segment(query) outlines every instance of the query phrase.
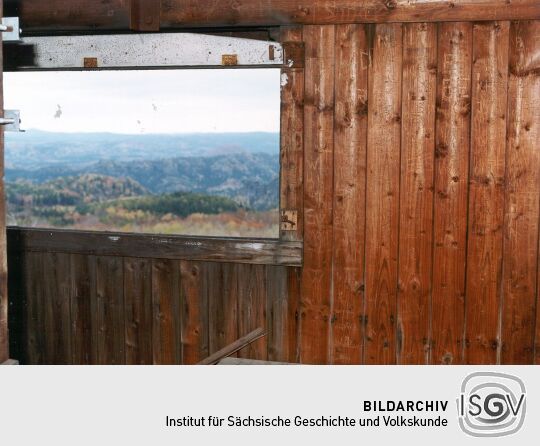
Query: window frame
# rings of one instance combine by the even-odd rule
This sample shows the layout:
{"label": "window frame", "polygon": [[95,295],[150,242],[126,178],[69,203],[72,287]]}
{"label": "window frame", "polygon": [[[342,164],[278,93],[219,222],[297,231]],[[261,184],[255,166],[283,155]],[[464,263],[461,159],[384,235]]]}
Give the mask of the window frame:
{"label": "window frame", "polygon": [[[290,266],[298,267],[302,266],[303,243],[301,233],[301,211],[290,198],[290,190],[302,185],[302,157],[303,145],[294,147],[292,141],[298,138],[297,132],[302,133],[303,113],[299,116],[303,103],[303,54],[301,42],[288,42],[260,41],[260,31],[254,39],[246,38],[246,32],[242,32],[242,38],[232,36],[228,32],[226,36],[183,33],[135,34],[123,35],[123,39],[129,38],[141,42],[150,35],[154,36],[190,35],[199,40],[208,37],[210,46],[222,38],[224,43],[233,41],[240,45],[230,54],[221,54],[221,64],[217,66],[215,56],[208,65],[180,64],[156,65],[157,58],[147,65],[100,66],[100,57],[79,57],[78,66],[30,67],[21,65],[21,60],[13,56],[17,50],[25,52],[42,39],[59,38],[52,36],[30,37],[15,46],[8,45],[5,71],[89,71],[101,70],[206,69],[280,68],[282,73],[281,98],[279,208],[279,238],[219,237],[205,237],[185,235],[166,235],[147,233],[131,233],[19,227],[8,227],[8,252],[15,253],[25,251],[50,252],[177,259]],[[237,52],[257,46],[260,53],[261,42],[268,47],[268,59],[259,64],[258,54],[245,57]],[[63,41],[69,44],[82,36],[62,36]],[[93,36],[103,42],[103,36],[95,34],[83,36],[91,42]],[[122,35],[108,35],[115,38]],[[166,55],[160,54],[162,58],[167,59]],[[287,37],[287,33],[282,33],[282,37]],[[249,46],[253,41],[259,43]]]}

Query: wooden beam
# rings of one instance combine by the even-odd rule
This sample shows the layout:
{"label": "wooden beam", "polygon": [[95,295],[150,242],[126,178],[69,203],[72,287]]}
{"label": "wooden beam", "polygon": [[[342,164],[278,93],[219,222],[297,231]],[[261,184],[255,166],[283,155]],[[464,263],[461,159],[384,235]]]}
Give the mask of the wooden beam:
{"label": "wooden beam", "polygon": [[222,262],[298,266],[302,266],[302,241],[283,241],[271,239],[217,238],[207,238],[183,236],[144,235],[136,234],[92,232],[65,230],[55,230],[8,228],[8,251],[53,252],[108,256],[133,256],[143,258],[177,259]]}
{"label": "wooden beam", "polygon": [[161,0],[131,0],[130,28],[135,31],[159,31],[160,27]]}
{"label": "wooden beam", "polygon": [[[406,0],[306,0],[295,1],[285,0],[238,0],[234,1],[196,0],[162,0],[161,5],[161,28],[186,28],[236,26],[268,26],[302,24],[336,24],[359,23],[461,21],[510,20],[540,19],[540,2],[532,0],[417,0],[413,2]],[[5,0],[8,13],[20,15],[25,33],[49,31],[76,30],[102,30],[129,29],[132,22],[130,2],[123,0],[110,0],[106,2],[98,0]],[[146,0],[142,4],[150,4],[154,0]]]}
{"label": "wooden beam", "polygon": [[213,365],[217,364],[222,360],[241,350],[243,348],[249,345],[255,341],[265,336],[267,334],[263,328],[257,328],[248,334],[244,336],[223,348],[197,364],[200,365]]}

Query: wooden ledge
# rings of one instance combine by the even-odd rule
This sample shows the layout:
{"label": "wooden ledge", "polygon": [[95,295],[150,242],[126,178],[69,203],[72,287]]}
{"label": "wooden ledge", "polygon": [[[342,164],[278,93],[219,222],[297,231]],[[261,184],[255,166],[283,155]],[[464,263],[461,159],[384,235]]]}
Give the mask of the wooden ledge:
{"label": "wooden ledge", "polygon": [[104,0],[18,0],[4,2],[4,16],[19,15],[25,35],[36,33],[51,33],[81,31],[104,31],[138,29],[143,30],[227,27],[249,27],[287,25],[311,25],[357,23],[465,21],[520,20],[534,20],[540,18],[540,2],[536,0],[398,0],[300,0],[296,1],[270,0],[238,0],[232,2],[209,0],[165,0],[161,2],[154,0]]}
{"label": "wooden ledge", "polygon": [[226,238],[179,236],[149,235],[103,232],[93,232],[66,230],[53,230],[9,227],[7,231],[8,251],[11,255],[20,252],[52,252],[94,255],[190,260],[290,266],[302,267],[302,242],[270,239]]}

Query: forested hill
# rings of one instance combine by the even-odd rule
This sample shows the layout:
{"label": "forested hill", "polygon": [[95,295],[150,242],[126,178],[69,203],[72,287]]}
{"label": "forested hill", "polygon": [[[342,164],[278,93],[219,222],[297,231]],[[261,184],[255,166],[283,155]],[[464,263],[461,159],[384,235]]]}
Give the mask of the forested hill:
{"label": "forested hill", "polygon": [[262,153],[253,154],[236,154],[207,157],[183,157],[155,160],[123,161],[101,161],[87,165],[53,165],[36,169],[20,169],[6,168],[6,182],[12,182],[24,180],[39,184],[67,177],[78,177],[91,174],[117,178],[125,178],[133,180],[152,194],[180,192],[190,192],[229,197],[248,208],[259,210],[278,208],[279,156]]}

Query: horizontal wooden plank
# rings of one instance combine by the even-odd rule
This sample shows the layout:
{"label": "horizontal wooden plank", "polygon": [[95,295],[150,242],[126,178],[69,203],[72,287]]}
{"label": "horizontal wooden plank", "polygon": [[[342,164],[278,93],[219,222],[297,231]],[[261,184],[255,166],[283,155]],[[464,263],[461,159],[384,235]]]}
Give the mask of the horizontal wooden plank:
{"label": "horizontal wooden plank", "polygon": [[[463,21],[507,20],[540,19],[540,3],[536,0],[417,0],[413,2],[409,0],[321,0],[242,0],[217,2],[213,0],[163,0],[161,4],[161,28],[186,28],[232,26],[260,26],[306,24],[334,24],[357,23]],[[20,15],[25,33],[34,32],[72,30],[105,30],[130,29],[130,2],[119,0],[48,0],[6,1],[6,13]]]}
{"label": "horizontal wooden plank", "polygon": [[26,229],[13,227],[8,229],[8,251],[13,252],[23,251],[38,252],[58,252],[93,255],[192,260],[240,263],[297,266],[302,266],[302,241],[283,241],[271,239],[217,238],[205,238],[182,236],[141,235],[135,234],[62,230]]}
{"label": "horizontal wooden plank", "polygon": [[160,22],[161,0],[131,0],[131,17],[130,26],[132,30],[141,31],[158,31],[160,27]]}

